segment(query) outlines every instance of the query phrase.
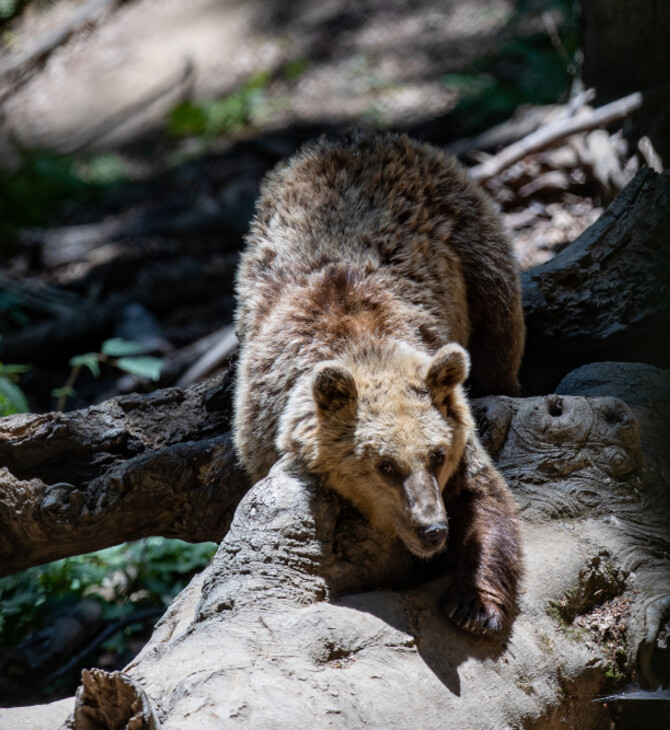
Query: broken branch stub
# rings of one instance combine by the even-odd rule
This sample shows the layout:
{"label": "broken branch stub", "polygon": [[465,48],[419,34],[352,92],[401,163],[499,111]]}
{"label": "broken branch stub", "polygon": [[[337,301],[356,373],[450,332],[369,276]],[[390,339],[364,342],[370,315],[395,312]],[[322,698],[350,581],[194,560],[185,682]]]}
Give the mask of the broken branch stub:
{"label": "broken branch stub", "polygon": [[248,479],[237,463],[228,429],[230,418],[230,375],[186,390],[166,389],[147,396],[129,395],[78,412],[12,416],[0,423],[0,575],[10,574],[31,566],[149,536],[158,535],[194,541],[220,540],[226,531],[237,504],[249,486]]}

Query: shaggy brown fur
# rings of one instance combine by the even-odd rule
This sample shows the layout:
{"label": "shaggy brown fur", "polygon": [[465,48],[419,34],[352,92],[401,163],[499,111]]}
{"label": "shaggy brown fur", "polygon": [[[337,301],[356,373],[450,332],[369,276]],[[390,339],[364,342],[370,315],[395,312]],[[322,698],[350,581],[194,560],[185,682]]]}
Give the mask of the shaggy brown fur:
{"label": "shaggy brown fur", "polygon": [[454,160],[431,147],[394,134],[356,135],[312,143],[266,178],[237,279],[239,302],[236,324],[241,348],[236,398],[235,439],[240,457],[254,480],[262,478],[281,456],[314,474],[353,502],[379,528],[399,535],[411,551],[425,558],[447,547],[455,557],[457,578],[446,606],[455,621],[468,630],[490,634],[499,630],[513,605],[521,562],[515,506],[504,483],[479,444],[463,387],[472,357],[473,384],[486,393],[516,393],[524,336],[519,284],[510,247],[489,201]]}

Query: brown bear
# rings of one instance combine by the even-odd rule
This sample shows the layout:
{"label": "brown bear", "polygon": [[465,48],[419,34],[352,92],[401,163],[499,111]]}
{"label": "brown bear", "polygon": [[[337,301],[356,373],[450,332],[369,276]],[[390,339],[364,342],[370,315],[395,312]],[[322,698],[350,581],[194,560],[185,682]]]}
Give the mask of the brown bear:
{"label": "brown bear", "polygon": [[361,132],[313,142],[268,175],[264,183],[237,278],[238,309],[235,323],[241,347],[235,402],[234,440],[241,459],[253,480],[262,478],[281,457],[347,497],[374,525],[401,538],[411,552],[425,559],[447,548],[453,559],[455,574],[445,607],[455,623],[470,631],[491,635],[501,630],[514,604],[521,563],[516,507],[505,484],[479,442],[463,386],[472,363],[472,384],[479,392],[516,394],[525,333],[514,256],[490,201],[455,160],[431,146],[398,134]]}

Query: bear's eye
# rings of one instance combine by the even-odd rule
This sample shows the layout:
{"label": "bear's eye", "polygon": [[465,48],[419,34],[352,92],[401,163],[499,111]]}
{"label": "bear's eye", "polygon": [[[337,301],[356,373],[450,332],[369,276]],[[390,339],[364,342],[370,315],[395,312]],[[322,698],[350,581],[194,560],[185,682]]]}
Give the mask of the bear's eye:
{"label": "bear's eye", "polygon": [[396,472],[396,468],[393,462],[389,460],[383,460],[378,464],[378,468],[381,473],[386,476],[393,476]]}
{"label": "bear's eye", "polygon": [[445,454],[443,450],[439,450],[432,453],[430,457],[431,463],[434,468],[439,468],[444,463],[445,459]]}

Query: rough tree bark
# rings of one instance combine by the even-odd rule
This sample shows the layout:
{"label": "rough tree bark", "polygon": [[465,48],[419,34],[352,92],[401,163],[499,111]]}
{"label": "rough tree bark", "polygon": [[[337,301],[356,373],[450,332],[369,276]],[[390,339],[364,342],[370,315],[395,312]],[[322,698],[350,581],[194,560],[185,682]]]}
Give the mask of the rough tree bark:
{"label": "rough tree bark", "polygon": [[665,85],[665,92],[662,98],[645,109],[636,124],[641,132],[650,136],[666,165],[670,157],[670,114],[668,110],[670,70],[670,56],[667,39],[670,35],[670,4],[663,0],[581,0],[581,41],[584,55],[583,76],[585,83],[596,88],[600,100],[611,100],[635,91],[642,91]]}
{"label": "rough tree bark", "polygon": [[585,0],[582,4],[582,39],[584,54],[584,75],[587,84],[593,85],[605,96],[614,97],[624,92],[647,88],[666,83],[670,77],[670,56],[667,51],[667,40],[670,34],[670,6],[661,0],[639,0],[635,4],[624,0]]}
{"label": "rough tree bark", "polygon": [[663,368],[670,367],[670,343],[664,333],[670,332],[670,299],[668,288],[670,277],[670,170],[659,174],[645,167],[613,202],[597,222],[549,262],[531,269],[522,275],[523,300],[527,329],[527,344],[521,380],[526,393],[533,394],[552,392],[563,375],[582,364],[602,360],[644,361]]}
{"label": "rough tree bark", "polygon": [[[640,445],[638,421],[629,407],[616,398],[553,396],[526,399],[488,398],[474,403],[481,434],[522,508],[527,572],[516,621],[500,642],[473,638],[459,631],[439,613],[438,600],[450,581],[438,562],[416,566],[399,543],[377,535],[337,497],[282,471],[282,465],[245,495],[212,565],[182,592],[159,623],[149,644],[122,674],[87,673],[68,727],[189,728],[230,727],[408,727],[420,716],[423,728],[453,726],[555,728],[563,722],[574,728],[593,728],[605,721],[603,706],[589,700],[608,691],[632,666],[651,687],[658,683],[668,659],[662,647],[670,610],[670,577],[665,440],[651,437],[659,421],[633,399],[645,437]],[[219,495],[216,488],[231,460],[224,436],[230,407],[224,383],[118,399],[81,413],[52,416],[16,416],[4,421],[0,476],[10,496],[0,513],[2,528],[25,521],[1,547],[16,566],[28,540],[42,545],[23,565],[84,549],[74,534],[94,535],[106,521],[122,539],[155,530],[172,535],[198,529],[224,532],[234,507],[248,486],[239,473]],[[545,306],[545,326],[575,339],[572,315],[588,321],[588,297],[562,293],[574,311],[548,297],[553,288],[584,281],[583,265],[589,258],[583,236],[567,258],[564,276],[555,267],[532,279],[529,346],[537,367],[545,367],[556,355],[538,335],[541,306]],[[608,236],[607,256],[597,254],[606,233],[591,236],[599,267],[588,268],[590,288],[595,291],[593,335],[608,341],[608,319],[601,307],[624,298],[621,289],[606,293],[611,261],[622,261],[632,241],[654,252],[665,234],[654,221],[648,226],[615,202],[600,222]],[[0,711],[0,726],[35,729],[57,727],[73,709],[72,699],[44,707]],[[633,201],[664,201],[669,177],[642,173],[622,195]],[[643,314],[621,320],[620,329],[635,343],[635,328],[656,315],[646,291],[627,300]],[[132,514],[141,504],[154,513],[159,502],[166,512],[149,526]],[[35,497],[16,513],[22,489]],[[68,529],[57,515],[77,516],[78,523]],[[48,543],[58,543],[57,554],[46,557]],[[668,260],[656,253],[656,268]],[[583,363],[593,352],[581,351]]]}
{"label": "rough tree bark", "polygon": [[246,476],[236,464],[229,433],[231,379],[229,375],[185,391],[176,388],[158,391],[149,396],[129,395],[80,412],[22,415],[0,421],[0,577],[41,563],[157,534],[192,541],[222,540],[238,503],[250,485]]}

